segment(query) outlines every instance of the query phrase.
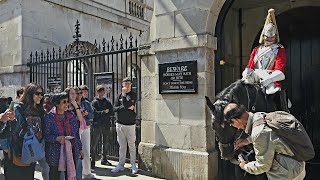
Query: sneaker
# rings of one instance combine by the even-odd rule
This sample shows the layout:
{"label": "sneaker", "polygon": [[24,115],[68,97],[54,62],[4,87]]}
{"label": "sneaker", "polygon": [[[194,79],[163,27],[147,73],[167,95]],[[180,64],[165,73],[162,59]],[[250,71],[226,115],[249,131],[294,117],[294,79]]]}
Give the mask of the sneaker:
{"label": "sneaker", "polygon": [[138,171],[138,170],[135,164],[132,164],[131,170],[132,174],[136,174]]}
{"label": "sneaker", "polygon": [[92,179],[96,177],[94,175],[90,173],[91,174],[85,175],[84,174],[84,179]]}
{"label": "sneaker", "polygon": [[112,166],[112,165],[108,160],[104,159],[102,159],[101,162],[102,165]]}
{"label": "sneaker", "polygon": [[114,173],[125,170],[124,166],[120,165],[118,165],[110,171],[113,173]]}

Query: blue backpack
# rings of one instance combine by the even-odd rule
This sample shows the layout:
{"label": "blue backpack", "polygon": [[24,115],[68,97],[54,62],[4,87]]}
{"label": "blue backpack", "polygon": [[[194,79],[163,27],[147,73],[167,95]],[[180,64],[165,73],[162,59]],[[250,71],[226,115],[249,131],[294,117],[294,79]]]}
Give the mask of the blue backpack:
{"label": "blue backpack", "polygon": [[22,148],[22,150],[21,161],[26,164],[29,164],[40,160],[44,158],[45,157],[45,153],[44,149],[40,143],[39,142],[32,129],[31,127],[30,130],[30,131],[25,134],[24,137]]}

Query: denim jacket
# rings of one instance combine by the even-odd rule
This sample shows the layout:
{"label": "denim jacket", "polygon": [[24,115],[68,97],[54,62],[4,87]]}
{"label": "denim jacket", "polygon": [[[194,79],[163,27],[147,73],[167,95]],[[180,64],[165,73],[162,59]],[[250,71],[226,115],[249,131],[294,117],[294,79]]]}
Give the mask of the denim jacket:
{"label": "denim jacket", "polygon": [[91,121],[94,117],[94,112],[90,102],[87,100],[82,100],[81,103],[80,107],[84,109],[84,110],[88,112],[88,115],[84,117],[86,122],[86,125],[90,126],[90,119]]}

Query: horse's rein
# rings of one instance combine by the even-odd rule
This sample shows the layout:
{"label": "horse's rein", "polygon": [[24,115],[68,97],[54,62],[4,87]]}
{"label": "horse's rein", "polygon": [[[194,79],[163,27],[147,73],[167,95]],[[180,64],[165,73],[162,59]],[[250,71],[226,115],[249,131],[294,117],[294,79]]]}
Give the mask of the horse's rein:
{"label": "horse's rein", "polygon": [[[256,87],[254,85],[254,87],[256,90],[256,94],[254,103],[251,109],[253,113],[254,111],[255,113],[255,109],[257,108],[255,108],[258,95],[258,91]],[[250,107],[250,96],[248,91],[248,87],[246,85],[245,87],[246,91],[248,100],[248,104],[247,108],[249,111]]]}
{"label": "horse's rein", "polygon": [[221,143],[219,140],[218,142],[219,146],[223,147],[227,147],[234,146],[234,143]]}

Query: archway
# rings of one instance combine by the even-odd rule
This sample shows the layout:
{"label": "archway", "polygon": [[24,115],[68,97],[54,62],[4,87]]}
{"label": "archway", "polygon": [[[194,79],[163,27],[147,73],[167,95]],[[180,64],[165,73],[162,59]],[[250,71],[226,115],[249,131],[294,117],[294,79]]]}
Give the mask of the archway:
{"label": "archway", "polygon": [[[320,71],[320,37],[318,34],[320,26],[311,21],[320,15],[320,2],[314,2],[302,1],[296,2],[279,0],[269,1],[261,1],[257,2],[251,1],[241,2],[239,1],[227,0],[222,7],[219,16],[217,20],[213,18],[211,20],[216,22],[214,34],[217,38],[217,48],[215,55],[216,92],[218,92],[226,86],[237,79],[241,78],[241,73],[246,65],[251,52],[252,48],[257,45],[258,38],[268,9],[272,8],[276,9],[277,20],[280,33],[281,42],[286,48],[287,55],[286,80],[286,88],[293,105],[291,113],[301,120],[312,139],[317,155],[320,149],[320,134],[318,130],[320,125],[317,120],[320,110],[320,98],[318,94],[320,90],[320,86],[316,78]],[[319,166],[320,158],[317,156],[311,161],[307,163],[307,175],[306,179],[314,179]],[[222,59],[223,63],[219,64]]]}

